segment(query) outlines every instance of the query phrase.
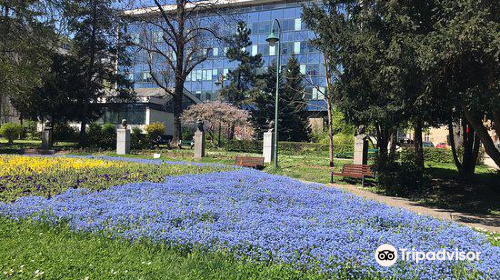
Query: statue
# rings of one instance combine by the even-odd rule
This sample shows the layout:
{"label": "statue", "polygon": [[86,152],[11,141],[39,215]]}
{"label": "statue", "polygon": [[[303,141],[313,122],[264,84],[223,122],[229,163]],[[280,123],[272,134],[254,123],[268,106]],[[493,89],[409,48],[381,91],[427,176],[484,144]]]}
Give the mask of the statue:
{"label": "statue", "polygon": [[204,130],[204,124],[203,120],[199,119],[198,118],[197,125],[197,130],[203,132]]}
{"label": "statue", "polygon": [[271,120],[269,123],[268,128],[268,132],[270,132],[274,131],[274,128],[275,124],[274,120]]}
{"label": "statue", "polygon": [[128,124],[126,119],[122,119],[121,125],[123,129],[126,129]]}
{"label": "statue", "polygon": [[360,135],[365,134],[366,130],[366,129],[365,125],[359,125],[357,129],[357,135]]}
{"label": "statue", "polygon": [[50,120],[46,120],[45,124],[44,125],[46,129],[51,128],[52,125]]}

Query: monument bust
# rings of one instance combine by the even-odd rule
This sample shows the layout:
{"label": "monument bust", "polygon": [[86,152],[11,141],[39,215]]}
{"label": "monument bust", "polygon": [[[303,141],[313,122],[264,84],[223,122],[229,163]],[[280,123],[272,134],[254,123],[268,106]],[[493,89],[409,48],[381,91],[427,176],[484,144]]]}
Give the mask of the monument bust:
{"label": "monument bust", "polygon": [[47,120],[44,125],[45,129],[50,129],[52,126],[52,124],[50,120]]}
{"label": "monument bust", "polygon": [[198,119],[197,124],[197,131],[199,131],[203,132],[204,130],[204,121],[200,119]]}
{"label": "monument bust", "polygon": [[268,125],[268,132],[273,132],[274,130],[275,123],[274,120],[271,120]]}
{"label": "monument bust", "polygon": [[124,130],[125,128],[126,130],[128,123],[126,119],[122,119],[121,125]]}

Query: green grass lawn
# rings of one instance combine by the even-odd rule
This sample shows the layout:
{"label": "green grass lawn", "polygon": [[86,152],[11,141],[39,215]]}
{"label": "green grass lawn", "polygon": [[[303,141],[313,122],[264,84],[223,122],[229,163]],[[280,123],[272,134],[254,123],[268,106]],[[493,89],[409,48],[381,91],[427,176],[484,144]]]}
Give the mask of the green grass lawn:
{"label": "green grass lawn", "polygon": [[188,252],[146,242],[131,242],[124,240],[114,240],[94,234],[72,232],[65,226],[51,226],[40,224],[35,225],[29,222],[16,222],[4,218],[0,218],[0,271],[0,279],[183,279],[316,279],[329,279],[325,276],[310,272],[299,271],[287,266],[276,264],[259,264],[233,258],[230,254],[216,253]]}
{"label": "green grass lawn", "polygon": [[[14,144],[8,144],[8,141],[4,138],[0,138],[0,153],[5,153],[5,152],[10,150],[25,149],[32,149],[41,148],[41,144],[42,144],[41,140],[14,140]],[[54,143],[54,149],[60,149],[58,150],[75,148],[78,144],[74,142],[68,142],[60,141],[62,142],[58,142]]]}

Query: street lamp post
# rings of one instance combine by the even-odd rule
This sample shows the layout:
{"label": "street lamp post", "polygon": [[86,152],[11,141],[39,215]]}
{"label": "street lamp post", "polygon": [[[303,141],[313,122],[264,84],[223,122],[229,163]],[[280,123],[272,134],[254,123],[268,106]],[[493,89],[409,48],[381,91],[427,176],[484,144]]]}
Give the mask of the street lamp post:
{"label": "street lamp post", "polygon": [[[277,18],[273,22],[270,34],[266,40],[271,47],[277,46],[277,54],[278,58],[277,59],[276,82],[275,105],[275,115],[274,126],[275,124],[274,131],[275,135],[274,136],[274,167],[278,169],[278,120],[279,88],[279,82],[281,67],[281,41],[282,31],[280,23]],[[274,25],[276,22],[278,29],[278,36],[276,36],[275,31]]]}

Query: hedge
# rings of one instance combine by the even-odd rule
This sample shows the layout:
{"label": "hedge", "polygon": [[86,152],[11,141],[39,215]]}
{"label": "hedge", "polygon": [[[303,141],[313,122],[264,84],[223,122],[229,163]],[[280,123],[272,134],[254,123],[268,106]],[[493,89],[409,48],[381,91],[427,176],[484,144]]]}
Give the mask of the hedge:
{"label": "hedge", "polygon": [[[425,148],[423,149],[424,155],[424,161],[426,162],[445,163],[454,164],[453,154],[451,149],[431,148]],[[484,150],[485,149],[481,148],[479,153],[478,160],[478,164],[482,164],[484,157]],[[461,150],[460,148],[457,152],[460,157],[461,154]],[[403,152],[407,150],[408,149],[404,149]]]}
{"label": "hedge", "polygon": [[[289,155],[302,155],[312,153],[327,153],[329,149],[328,145],[315,143],[297,142],[279,142],[279,152]],[[225,147],[227,151],[249,153],[262,153],[263,147],[263,141],[255,140],[231,140],[226,143]],[[346,146],[334,145],[334,154],[341,153],[353,153],[353,146]]]}

